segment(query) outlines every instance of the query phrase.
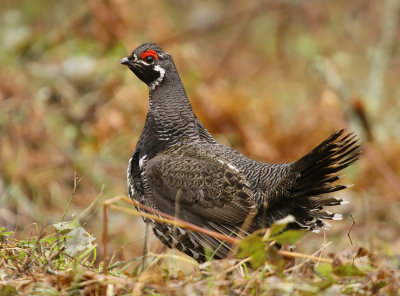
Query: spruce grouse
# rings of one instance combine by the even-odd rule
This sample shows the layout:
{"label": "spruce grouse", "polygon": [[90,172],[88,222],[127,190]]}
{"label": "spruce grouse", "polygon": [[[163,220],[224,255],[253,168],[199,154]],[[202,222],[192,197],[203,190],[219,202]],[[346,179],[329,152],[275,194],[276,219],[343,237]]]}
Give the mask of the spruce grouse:
{"label": "spruce grouse", "polygon": [[[252,222],[246,233],[271,225],[276,220],[292,215],[296,221],[290,227],[316,230],[324,226],[323,219],[341,220],[341,215],[325,211],[322,207],[343,204],[344,202],[327,194],[344,189],[348,186],[332,184],[340,178],[338,173],[356,160],[361,152],[356,136],[342,130],[333,134],[309,153],[295,162],[279,164],[272,164],[255,161],[230,148],[218,143],[210,134],[194,114],[171,55],[167,54],[157,44],[145,43],[135,49],[129,56],[122,59],[121,64],[128,66],[133,73],[149,86],[149,107],[145,125],[128,166],[127,177],[129,194],[131,198],[149,207],[211,230],[228,235],[239,235],[243,223],[249,216]],[[153,225],[154,234],[168,247],[174,247],[201,262],[205,260],[205,249],[209,250],[215,258],[225,258],[230,250],[230,245],[208,235],[151,221],[145,221]]]}

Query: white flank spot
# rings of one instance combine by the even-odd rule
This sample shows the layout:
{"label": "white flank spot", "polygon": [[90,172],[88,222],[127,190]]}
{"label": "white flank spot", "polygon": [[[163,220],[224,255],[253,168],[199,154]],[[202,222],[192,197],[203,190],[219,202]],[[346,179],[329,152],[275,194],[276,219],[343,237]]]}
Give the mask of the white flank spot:
{"label": "white flank spot", "polygon": [[240,172],[235,166],[220,159],[217,159],[217,161],[224,165],[226,165],[231,169],[237,172]]}
{"label": "white flank spot", "polygon": [[233,165],[228,163],[227,166],[228,164],[228,168],[229,167],[237,172],[239,172],[239,170]]}
{"label": "white flank spot", "polygon": [[333,218],[331,219],[334,220],[342,220],[343,218],[344,217],[340,214],[334,214]]}
{"label": "white flank spot", "polygon": [[131,198],[133,198],[135,190],[134,191],[134,187],[132,183],[131,182],[130,177],[131,165],[132,161],[132,157],[131,157],[128,163],[127,174],[127,180],[129,193]]}
{"label": "white flank spot", "polygon": [[161,67],[158,65],[157,64],[154,68],[154,70],[160,73],[160,76],[153,82],[149,85],[150,90],[153,90],[162,82],[165,75],[165,69]]}
{"label": "white flank spot", "polygon": [[350,202],[345,200],[342,200],[340,203],[341,205],[350,204]]}
{"label": "white flank spot", "polygon": [[147,157],[147,155],[144,155],[139,161],[139,168],[142,168],[143,165],[145,160]]}
{"label": "white flank spot", "polygon": [[312,232],[316,233],[320,233],[320,229],[313,229]]}
{"label": "white flank spot", "polygon": [[153,229],[157,232],[157,234],[160,236],[164,236],[164,235],[161,231],[156,228]]}
{"label": "white flank spot", "polygon": [[135,191],[133,186],[131,184],[130,186],[132,198],[134,195]]}
{"label": "white flank spot", "polygon": [[131,169],[132,156],[129,160],[127,170],[127,178],[129,184],[129,173]]}

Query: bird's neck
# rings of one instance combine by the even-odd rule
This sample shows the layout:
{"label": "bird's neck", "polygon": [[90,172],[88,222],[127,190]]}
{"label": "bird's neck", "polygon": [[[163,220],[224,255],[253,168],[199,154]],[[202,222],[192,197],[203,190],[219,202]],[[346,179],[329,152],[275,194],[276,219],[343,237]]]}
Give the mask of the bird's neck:
{"label": "bird's neck", "polygon": [[184,138],[191,140],[197,140],[199,136],[196,123],[196,119],[184,88],[176,69],[169,69],[166,74],[162,82],[154,88],[150,88],[149,103],[149,110],[145,125],[151,125],[155,131],[160,140],[169,141],[173,142],[179,139],[180,141]]}

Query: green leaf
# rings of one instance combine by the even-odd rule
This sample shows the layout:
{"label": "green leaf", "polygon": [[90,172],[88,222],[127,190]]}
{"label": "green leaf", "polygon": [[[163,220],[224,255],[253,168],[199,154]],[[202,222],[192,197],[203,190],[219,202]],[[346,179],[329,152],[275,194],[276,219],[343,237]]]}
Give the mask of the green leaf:
{"label": "green leaf", "polygon": [[81,227],[78,217],[76,216],[74,219],[74,220],[62,222],[56,223],[52,225],[58,230],[56,231],[60,232],[61,234],[65,234],[70,232],[73,230]]}
{"label": "green leaf", "polygon": [[388,282],[382,279],[380,280],[379,280],[375,283],[375,287],[377,291],[378,290],[388,285]]}
{"label": "green leaf", "polygon": [[274,269],[278,272],[282,270],[284,265],[284,260],[277,250],[274,246],[269,247],[267,242],[264,240],[265,230],[260,230],[253,233],[248,237],[244,239],[239,243],[238,250],[238,258],[245,258],[250,257],[251,266],[255,269],[263,265],[267,262],[273,265]]}
{"label": "green leaf", "polygon": [[336,283],[334,282],[336,281],[328,279],[330,280],[326,280],[318,281],[313,283],[313,286],[317,287],[320,290],[318,291],[322,291],[325,290],[329,288]]}
{"label": "green leaf", "polygon": [[245,239],[241,240],[238,246],[238,252],[237,256],[240,258],[245,258],[250,257],[250,262],[253,268],[257,268],[263,265],[267,260],[267,251],[266,253],[267,242],[263,240],[264,231],[260,230],[262,231],[257,231],[253,233]]}
{"label": "green leaf", "polygon": [[17,290],[14,286],[6,285],[2,285],[0,288],[0,295],[3,296],[10,296],[19,295],[18,291]]}
{"label": "green leaf", "polygon": [[276,241],[281,244],[293,244],[297,242],[305,233],[304,231],[300,230],[288,230],[275,235],[271,235],[268,237],[268,241]]}
{"label": "green leaf", "polygon": [[284,230],[286,229],[288,224],[294,222],[295,220],[293,216],[290,215],[286,217],[273,223],[270,228],[269,237],[265,240],[270,241],[276,241],[281,244],[293,244],[297,242],[305,233],[304,231],[298,230]]}
{"label": "green leaf", "polygon": [[327,289],[337,282],[333,276],[333,269],[331,264],[323,262],[319,262],[315,269],[316,273],[322,280],[320,281],[314,282],[313,285],[318,287],[321,291]]}
{"label": "green leaf", "polygon": [[286,229],[287,225],[288,224],[295,221],[294,217],[290,215],[288,216],[275,222],[271,225],[270,230],[270,237],[273,236],[275,236],[281,233]]}
{"label": "green leaf", "polygon": [[11,231],[4,231],[5,229],[5,227],[0,227],[0,237],[6,237],[11,235],[14,233]]}
{"label": "green leaf", "polygon": [[322,275],[324,276],[329,275],[331,275],[333,269],[331,264],[323,262],[319,262],[316,268],[316,271]]}
{"label": "green leaf", "polygon": [[333,273],[339,276],[345,277],[360,276],[364,276],[367,274],[363,272],[358,268],[358,267],[351,263],[343,263],[333,268]]}

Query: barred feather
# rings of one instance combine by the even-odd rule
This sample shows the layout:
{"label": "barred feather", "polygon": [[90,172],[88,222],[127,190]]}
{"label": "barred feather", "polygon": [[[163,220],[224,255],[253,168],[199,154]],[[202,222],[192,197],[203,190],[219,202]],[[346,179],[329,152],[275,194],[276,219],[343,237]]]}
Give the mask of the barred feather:
{"label": "barred feather", "polygon": [[[356,136],[342,130],[335,133],[302,158],[292,163],[272,164],[254,161],[233,149],[220,144],[215,140],[195,116],[171,56],[165,53],[158,45],[147,43],[135,49],[130,56],[122,59],[121,63],[128,66],[139,78],[149,86],[150,100],[146,123],[128,167],[128,187],[130,197],[152,208],[222,234],[242,237],[257,229],[270,226],[273,222],[289,215],[295,216],[296,222],[290,227],[299,227],[314,230],[324,226],[323,219],[334,220],[340,219],[341,215],[324,210],[325,207],[343,204],[342,200],[328,195],[348,187],[334,183],[340,179],[339,173],[348,166],[357,160],[361,152]],[[146,220],[153,225],[154,233],[167,247],[174,247],[199,261],[205,261],[205,248],[214,253],[214,258],[225,258],[228,254],[232,246],[208,235]],[[249,222],[244,232],[241,228],[244,221]],[[141,60],[150,55],[154,58]]]}

